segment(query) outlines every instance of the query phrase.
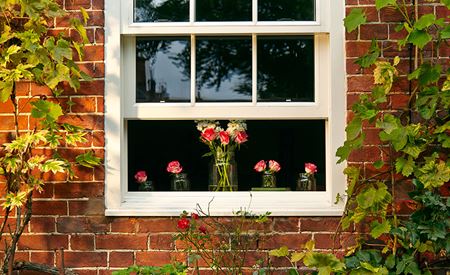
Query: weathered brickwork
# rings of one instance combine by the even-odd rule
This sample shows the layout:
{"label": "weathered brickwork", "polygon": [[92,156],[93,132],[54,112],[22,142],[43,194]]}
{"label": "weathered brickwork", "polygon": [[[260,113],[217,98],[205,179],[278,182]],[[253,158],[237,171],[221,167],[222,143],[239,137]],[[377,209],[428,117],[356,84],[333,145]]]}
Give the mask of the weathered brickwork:
{"label": "weathered brickwork", "polygon": [[[187,257],[181,251],[182,245],[173,241],[172,236],[176,231],[176,218],[113,218],[104,216],[104,169],[100,167],[95,169],[75,168],[76,179],[67,183],[65,175],[59,174],[47,177],[48,183],[43,194],[36,194],[36,200],[33,206],[34,216],[20,242],[16,260],[28,260],[57,266],[60,259],[58,249],[64,248],[65,267],[75,268],[79,274],[109,274],[114,270],[134,264],[157,265],[167,263],[174,259],[185,261]],[[54,33],[65,32],[77,40],[81,39],[71,30],[66,30],[71,17],[81,17],[80,7],[85,8],[91,17],[88,21],[87,32],[90,42],[85,48],[85,56],[80,65],[85,72],[94,77],[94,81],[82,83],[81,89],[76,93],[67,89],[61,102],[73,101],[76,105],[68,106],[68,115],[65,121],[91,129],[87,142],[76,148],[63,148],[61,152],[63,156],[71,159],[77,153],[93,149],[100,158],[104,156],[104,75],[105,71],[104,56],[104,0],[58,0],[68,12],[68,17],[53,21]],[[350,106],[360,94],[370,91],[373,81],[370,70],[361,70],[353,62],[368,49],[372,38],[377,38],[383,46],[393,45],[399,34],[393,30],[400,16],[392,11],[377,12],[373,0],[346,0],[347,10],[359,6],[366,10],[369,24],[351,33],[346,34],[347,90],[348,115],[351,116]],[[338,218],[320,217],[273,217],[268,224],[271,234],[255,246],[255,260],[265,251],[285,245],[294,250],[310,239],[315,240],[317,249],[330,250],[333,246],[333,235],[338,224]],[[366,125],[367,138],[363,149],[351,155],[350,164],[363,167],[367,175],[374,171],[372,163],[385,157],[383,152],[379,147],[378,132],[370,125]],[[407,103],[408,82],[405,77],[409,70],[409,52],[398,53],[395,46],[382,52],[384,58],[390,58],[398,54],[402,57],[400,65],[401,81],[393,87],[395,91],[386,104],[386,109],[402,109]],[[6,142],[14,126],[11,114],[12,106],[8,104],[0,104],[0,143]],[[26,113],[28,97],[36,95],[50,95],[48,90],[31,83],[18,83],[19,106],[23,105]],[[428,12],[433,11],[440,16],[449,15],[448,10],[435,3],[421,1],[420,11]],[[348,230],[335,245],[338,254],[342,255],[342,245],[352,244],[356,230]],[[20,116],[19,124],[22,129],[30,129],[36,124],[27,113]],[[450,48],[443,48],[443,64],[449,64]],[[45,149],[35,153],[46,154]],[[288,265],[285,261],[277,264]]]}

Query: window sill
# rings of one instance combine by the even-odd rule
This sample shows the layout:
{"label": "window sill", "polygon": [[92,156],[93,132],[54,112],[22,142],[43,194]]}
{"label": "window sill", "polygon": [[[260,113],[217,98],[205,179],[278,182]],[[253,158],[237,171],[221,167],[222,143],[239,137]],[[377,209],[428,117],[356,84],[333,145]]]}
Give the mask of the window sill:
{"label": "window sill", "polygon": [[121,204],[115,207],[106,207],[105,216],[179,216],[183,211],[194,212],[198,204],[207,213],[209,205],[210,215],[217,216],[232,216],[234,211],[245,209],[254,213],[259,214],[270,212],[272,216],[340,216],[343,212],[343,203],[336,205],[331,200],[330,194],[326,192],[265,192],[261,191],[257,192],[129,192],[125,195]]}

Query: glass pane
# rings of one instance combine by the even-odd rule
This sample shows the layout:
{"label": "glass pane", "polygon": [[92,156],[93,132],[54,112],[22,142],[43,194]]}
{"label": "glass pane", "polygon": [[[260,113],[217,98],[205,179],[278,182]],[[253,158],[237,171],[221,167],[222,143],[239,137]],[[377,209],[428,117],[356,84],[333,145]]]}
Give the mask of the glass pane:
{"label": "glass pane", "polygon": [[313,36],[286,36],[282,37],[258,36],[257,71],[258,101],[279,102],[314,102],[314,40]]}
{"label": "glass pane", "polygon": [[196,46],[196,98],[197,102],[236,102],[251,101],[252,86],[252,73],[251,66],[252,62],[251,49],[251,37],[227,37],[223,38],[211,37],[202,37],[197,39]]}
{"label": "glass pane", "polygon": [[153,38],[136,38],[136,102],[190,102],[190,37],[176,37],[168,38],[157,37]]}
{"label": "glass pane", "polygon": [[258,0],[258,21],[315,21],[315,0]]}
{"label": "glass pane", "polygon": [[[276,175],[278,187],[290,188],[292,191],[296,190],[296,183],[300,173],[304,173],[304,164],[308,162],[317,165],[318,171],[315,176],[317,183],[317,191],[325,191],[326,164],[325,155],[325,120],[247,120],[248,142],[235,152],[237,167],[239,191],[248,191],[255,187],[260,187],[262,183],[262,174],[256,172],[253,168],[259,160],[275,160],[280,163],[281,169]],[[147,120],[133,120],[127,121],[128,151],[128,191],[137,191],[139,186],[134,178],[134,174],[138,171],[146,171],[149,180],[153,181],[156,191],[170,191],[170,175],[166,169],[168,163],[174,160],[179,161],[191,183],[191,191],[207,191],[211,166],[211,158],[201,156],[209,152],[208,146],[199,141],[199,133],[193,120],[174,121],[170,120],[159,121]],[[220,121],[221,126],[226,128],[228,121]],[[143,134],[144,133],[167,133],[171,135]]]}
{"label": "glass pane", "polygon": [[185,22],[189,21],[189,0],[134,0],[134,22]]}
{"label": "glass pane", "polygon": [[252,0],[196,0],[196,21],[252,21]]}

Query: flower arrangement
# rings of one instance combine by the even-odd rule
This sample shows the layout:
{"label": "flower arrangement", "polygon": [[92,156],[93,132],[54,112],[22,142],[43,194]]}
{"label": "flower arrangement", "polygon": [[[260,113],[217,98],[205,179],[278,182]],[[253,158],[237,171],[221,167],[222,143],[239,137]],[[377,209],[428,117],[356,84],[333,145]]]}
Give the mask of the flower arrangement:
{"label": "flower arrangement", "polygon": [[270,160],[267,162],[264,160],[260,160],[259,162],[255,164],[254,169],[257,172],[262,172],[270,174],[273,174],[278,172],[281,170],[281,166],[278,162],[274,160]]}
{"label": "flower arrangement", "polygon": [[173,161],[169,162],[166,169],[167,171],[168,172],[172,174],[178,174],[182,172],[183,171],[183,167],[181,165],[179,161]]}
{"label": "flower arrangement", "polygon": [[218,121],[203,120],[201,121],[197,121],[197,128],[200,132],[200,141],[208,146],[211,151],[203,156],[212,156],[214,159],[214,166],[218,175],[217,180],[217,184],[215,183],[214,191],[235,191],[237,184],[237,179],[231,179],[232,175],[232,170],[231,163],[235,150],[240,148],[240,145],[248,141],[248,136],[246,132],[246,124],[244,121],[236,120],[231,120],[227,125],[227,130],[223,129]]}
{"label": "flower arrangement", "polygon": [[153,186],[151,181],[148,180],[148,177],[146,171],[142,170],[135,173],[134,178],[139,187],[139,190],[144,191],[149,191],[153,190]]}
{"label": "flower arrangement", "polygon": [[317,167],[315,164],[311,163],[305,163],[305,170],[306,174],[311,175],[313,175],[318,172]]}

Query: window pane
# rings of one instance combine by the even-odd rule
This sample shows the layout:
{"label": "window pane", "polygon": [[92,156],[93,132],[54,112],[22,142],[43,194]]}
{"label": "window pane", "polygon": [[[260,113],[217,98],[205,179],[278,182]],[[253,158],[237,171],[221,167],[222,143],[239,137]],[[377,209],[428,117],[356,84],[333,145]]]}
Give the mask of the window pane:
{"label": "window pane", "polygon": [[134,0],[134,22],[185,22],[189,21],[189,0]]}
{"label": "window pane", "polygon": [[252,0],[196,0],[196,21],[252,21]]}
{"label": "window pane", "polygon": [[[281,169],[276,175],[278,187],[287,187],[294,192],[299,173],[304,172],[304,163],[309,162],[316,164],[319,172],[315,175],[317,182],[317,190],[325,191],[325,120],[247,120],[247,132],[249,136],[248,140],[235,155],[237,166],[239,191],[248,191],[255,187],[261,187],[262,175],[254,171],[253,167],[260,160],[275,160],[280,163]],[[170,176],[166,169],[168,162],[178,160],[190,179],[192,191],[208,191],[208,186],[211,158],[201,156],[209,152],[208,147],[199,141],[199,133],[193,120],[173,121],[153,121],[137,120],[127,122],[128,142],[128,169],[129,173],[128,186],[128,191],[138,191],[138,186],[133,177],[136,172],[142,170],[146,171],[150,180],[154,182],[156,191],[170,191]],[[222,127],[226,128],[228,121],[220,121]],[[164,134],[145,134],[147,133],[166,133]]]}
{"label": "window pane", "polygon": [[266,36],[258,36],[258,43],[257,64],[258,74],[257,78],[258,86],[258,101],[277,102],[314,102],[314,40],[313,36],[281,36],[276,37]]}
{"label": "window pane", "polygon": [[315,9],[314,4],[315,0],[258,0],[258,21],[315,21]]}
{"label": "window pane", "polygon": [[189,37],[164,38],[136,38],[136,102],[190,102],[190,41]]}
{"label": "window pane", "polygon": [[196,42],[196,98],[197,102],[225,102],[229,101],[236,102],[251,101],[252,83],[251,66],[252,62],[251,49],[251,37],[227,37],[223,38],[211,37],[199,37]]}

